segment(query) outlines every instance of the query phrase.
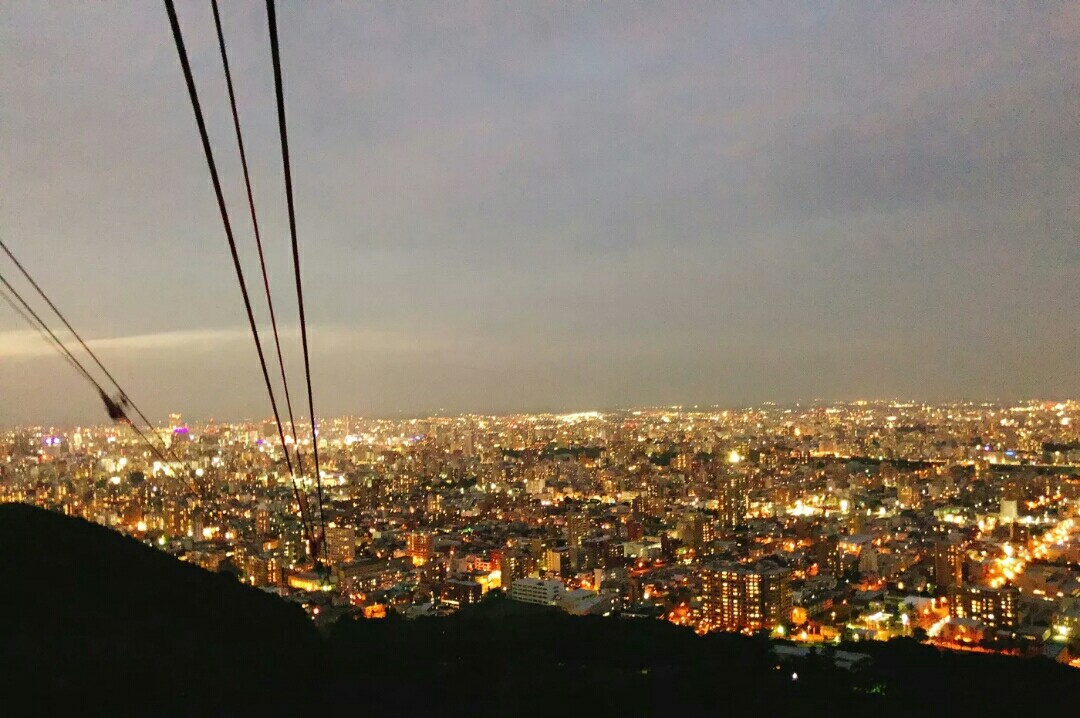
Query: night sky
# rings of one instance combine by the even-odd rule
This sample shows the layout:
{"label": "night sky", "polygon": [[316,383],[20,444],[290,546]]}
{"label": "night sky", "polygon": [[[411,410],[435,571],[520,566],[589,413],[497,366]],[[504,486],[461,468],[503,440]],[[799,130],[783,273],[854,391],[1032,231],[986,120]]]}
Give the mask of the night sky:
{"label": "night sky", "polygon": [[[277,9],[318,413],[398,416],[436,411],[584,410],[634,405],[726,405],[825,399],[1077,397],[1080,386],[1080,3],[378,3],[280,2]],[[73,3],[15,0],[0,4],[0,236],[14,249],[150,417],[264,418],[269,408],[164,8],[160,2]],[[285,327],[294,403],[304,386],[264,3],[224,0],[222,9],[279,316]],[[100,421],[105,414],[89,386],[0,304],[0,424]],[[266,315],[209,1],[178,6],[257,311]],[[0,272],[14,283],[18,272],[0,256]]]}

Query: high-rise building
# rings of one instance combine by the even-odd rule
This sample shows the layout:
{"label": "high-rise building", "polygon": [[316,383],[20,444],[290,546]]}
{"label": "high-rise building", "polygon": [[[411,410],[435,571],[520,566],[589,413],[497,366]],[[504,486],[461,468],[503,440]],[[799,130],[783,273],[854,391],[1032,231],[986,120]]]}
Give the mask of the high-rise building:
{"label": "high-rise building", "polygon": [[501,584],[505,587],[510,587],[515,580],[528,576],[529,572],[529,562],[526,555],[522,552],[518,551],[506,551],[498,553],[495,562],[501,574]]}
{"label": "high-rise building", "polygon": [[814,553],[820,571],[827,571],[835,577],[839,577],[843,573],[844,567],[844,553],[837,535],[830,535],[819,538],[814,545]]}
{"label": "high-rise building", "polygon": [[963,571],[964,549],[958,538],[954,537],[936,541],[931,548],[931,554],[934,577],[935,582],[941,587],[957,586],[963,583]]}
{"label": "high-rise building", "polygon": [[406,542],[406,549],[409,556],[416,562],[425,562],[431,558],[433,550],[433,543],[431,534],[424,532],[412,532],[407,535]]}
{"label": "high-rise building", "polygon": [[283,562],[283,568],[287,567],[291,568],[305,556],[307,552],[307,543],[302,534],[299,526],[289,526],[282,532],[281,543]]}
{"label": "high-rise building", "polygon": [[555,547],[547,549],[545,559],[545,568],[548,573],[559,575],[571,568],[571,557],[568,547]]}
{"label": "high-rise building", "polygon": [[589,518],[586,514],[578,512],[567,516],[565,524],[565,535],[568,545],[572,547],[580,546],[585,538],[589,535],[591,528],[591,522]]}
{"label": "high-rise building", "polygon": [[677,531],[680,541],[686,546],[698,552],[702,552],[715,540],[715,536],[712,523],[707,516],[699,512],[693,512],[684,516],[677,525]]}
{"label": "high-rise building", "polygon": [[256,509],[254,521],[256,534],[261,537],[269,535],[270,531],[270,513],[265,505],[261,505]]}
{"label": "high-rise building", "polygon": [[671,462],[672,469],[681,472],[688,472],[692,468],[694,460],[693,454],[689,452],[680,452],[675,456]]}
{"label": "high-rise building", "polygon": [[919,487],[913,474],[907,473],[899,475],[896,480],[897,494],[898,503],[904,508],[914,508],[919,506],[921,502]]}
{"label": "high-rise building", "polygon": [[717,498],[718,520],[720,534],[725,537],[731,534],[737,527],[743,523],[748,504],[746,477],[735,469],[725,468],[717,478]]}
{"label": "high-rise building", "polygon": [[244,572],[248,581],[255,586],[265,586],[270,584],[269,564],[267,560],[257,555],[250,555],[244,563]]}
{"label": "high-rise building", "polygon": [[468,580],[449,580],[443,585],[441,593],[441,600],[445,603],[455,606],[462,606],[477,603],[482,599],[483,588],[480,583]]}
{"label": "high-rise building", "polygon": [[880,571],[879,552],[872,546],[868,546],[860,550],[858,566],[860,573],[867,573],[878,574]]}
{"label": "high-rise building", "polygon": [[189,526],[189,514],[187,508],[181,501],[173,499],[166,499],[163,506],[163,511],[165,528],[165,532],[171,536],[183,536],[188,532]]}
{"label": "high-rise building", "polygon": [[516,579],[511,586],[510,594],[512,599],[520,602],[552,606],[557,604],[563,593],[563,585],[561,581],[530,578]]}
{"label": "high-rise building", "polygon": [[267,560],[267,580],[269,585],[278,585],[282,583],[283,579],[283,567],[281,559],[276,556],[270,556]]}
{"label": "high-rise building", "polygon": [[355,557],[355,546],[356,538],[355,529],[349,527],[329,526],[326,530],[327,553],[331,564],[335,565],[352,562]]}
{"label": "high-rise building", "polygon": [[1010,628],[1018,623],[1017,612],[1019,593],[1017,589],[1012,587],[1004,587],[995,589],[968,585],[950,587],[949,596],[949,611],[951,617],[974,619],[994,629]]}
{"label": "high-rise building", "polygon": [[623,566],[626,562],[626,555],[624,542],[619,541],[608,541],[602,561],[605,568],[617,568]]}
{"label": "high-rise building", "polygon": [[703,616],[708,630],[730,630],[771,628],[790,621],[792,606],[791,571],[764,560],[753,567],[730,562],[718,562],[704,566]]}

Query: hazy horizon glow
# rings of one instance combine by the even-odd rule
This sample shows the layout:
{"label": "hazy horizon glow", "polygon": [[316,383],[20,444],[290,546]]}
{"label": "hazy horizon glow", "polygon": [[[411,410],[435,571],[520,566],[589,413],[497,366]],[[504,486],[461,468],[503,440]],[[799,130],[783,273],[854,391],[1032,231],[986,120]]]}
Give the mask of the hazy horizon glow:
{"label": "hazy horizon glow", "polygon": [[[620,406],[786,403],[814,398],[1060,398],[1080,396],[1080,4],[1063,2],[1021,6],[970,4],[493,3],[285,3],[278,10],[317,409],[323,415],[606,408]],[[155,3],[23,2],[0,5],[0,232],[151,417],[261,417],[270,412],[163,8]],[[296,400],[302,381],[265,15],[260,1],[221,4]],[[71,369],[0,304],[0,424],[100,422],[100,402]],[[267,321],[208,2],[180,2],[178,7],[261,322]],[[4,258],[0,270],[13,283],[17,273]]]}

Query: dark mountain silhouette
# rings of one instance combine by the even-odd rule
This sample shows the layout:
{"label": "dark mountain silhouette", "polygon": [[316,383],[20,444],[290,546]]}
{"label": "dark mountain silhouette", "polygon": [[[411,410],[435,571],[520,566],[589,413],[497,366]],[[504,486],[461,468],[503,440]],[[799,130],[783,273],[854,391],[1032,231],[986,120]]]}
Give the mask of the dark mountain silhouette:
{"label": "dark mountain silhouette", "polygon": [[460,715],[507,715],[515,712],[628,716],[727,716],[750,715],[803,716],[1022,715],[1029,710],[1072,712],[1080,698],[1080,671],[1041,658],[1032,659],[942,651],[909,639],[845,645],[843,651],[870,654],[871,664],[854,670],[839,669],[825,654],[780,663],[773,651],[777,641],[730,634],[700,636],[660,621],[570,616],[555,609],[544,609],[495,598],[467,608],[449,618],[408,621],[338,621],[327,644],[340,676],[350,677],[332,687],[336,704],[369,706],[378,714],[418,715],[437,705],[461,708]]}
{"label": "dark mountain silhouette", "polygon": [[1080,672],[1045,660],[947,653],[908,640],[847,648],[873,654],[871,666],[848,672],[821,655],[781,664],[772,652],[773,642],[733,635],[698,636],[659,621],[581,618],[496,597],[446,618],[372,621],[340,619],[323,638],[299,609],[273,596],[238,584],[232,576],[210,574],[99,526],[18,504],[0,506],[0,568],[5,581],[0,629],[0,686],[4,691],[2,715],[391,715],[485,716],[490,715],[737,715],[750,711],[789,716],[841,715],[849,711],[873,711],[877,716],[1010,714],[1066,709],[1070,715],[1080,699]]}
{"label": "dark mountain silhouette", "polygon": [[5,696],[16,696],[29,714],[192,715],[238,714],[239,709],[279,708],[295,704],[302,683],[312,680],[311,658],[317,655],[321,639],[301,609],[264,592],[239,584],[234,577],[210,573],[100,526],[20,504],[0,505],[0,574],[5,580],[0,596],[0,662]]}

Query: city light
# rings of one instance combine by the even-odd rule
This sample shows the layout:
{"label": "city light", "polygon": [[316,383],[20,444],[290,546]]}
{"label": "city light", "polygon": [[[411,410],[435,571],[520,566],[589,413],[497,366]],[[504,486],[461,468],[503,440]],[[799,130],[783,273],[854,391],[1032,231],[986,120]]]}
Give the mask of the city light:
{"label": "city light", "polygon": [[[209,571],[228,566],[242,582],[304,604],[312,617],[325,617],[329,606],[352,610],[363,620],[380,620],[394,612],[451,612],[498,591],[572,612],[657,618],[700,633],[734,631],[807,644],[919,637],[946,649],[1016,652],[1012,644],[995,645],[997,633],[1022,626],[1036,601],[1049,643],[1069,643],[1075,634],[1066,610],[1072,568],[1060,558],[1077,555],[1074,455],[1053,453],[1054,464],[1008,464],[1044,459],[1018,438],[1028,431],[1067,445],[1057,413],[1026,406],[995,409],[961,404],[896,406],[831,404],[826,411],[761,408],[736,411],[637,410],[547,415],[322,422],[321,486],[327,536],[313,543],[319,489],[308,466],[294,491],[279,439],[263,425],[187,424],[187,440],[175,444],[171,475],[147,482],[167,467],[113,432],[33,435],[26,442],[54,450],[54,459],[79,467],[69,478],[42,482],[36,454],[9,466],[4,498],[59,507],[129,534]],[[936,441],[919,440],[903,427],[918,425]],[[874,436],[875,453],[865,456],[866,436]],[[990,467],[987,446],[1003,463]]]}

